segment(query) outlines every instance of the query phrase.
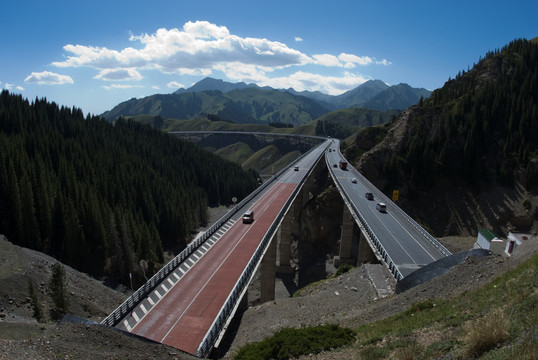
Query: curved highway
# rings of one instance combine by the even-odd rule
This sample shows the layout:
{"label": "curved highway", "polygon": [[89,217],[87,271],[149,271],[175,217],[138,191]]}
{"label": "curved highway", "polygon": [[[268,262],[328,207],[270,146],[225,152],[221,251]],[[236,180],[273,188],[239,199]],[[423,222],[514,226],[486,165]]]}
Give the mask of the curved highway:
{"label": "curved highway", "polygon": [[[339,150],[339,140],[326,139],[322,143],[293,163],[291,167],[278,173],[271,181],[237,205],[224,220],[220,220],[207,231],[202,240],[194,240],[185,254],[180,254],[106,318],[102,323],[166,344],[198,356],[206,356],[233,314],[255,271],[271,238],[294,198],[316,164],[324,154],[332,176],[346,203],[371,245],[382,251],[389,267],[397,267],[395,277],[399,280],[415,270],[451,254],[370,183],[361,174],[348,164],[347,170],[343,170],[337,165],[343,158]],[[245,225],[240,219],[245,210],[254,210],[254,222]],[[386,212],[377,211],[376,206],[380,201],[386,204]],[[373,194],[373,200],[365,197],[367,192]]]}
{"label": "curved highway", "polygon": [[[390,200],[380,191],[376,188],[354,168],[348,164],[346,170],[342,170],[339,166],[339,162],[344,159],[339,150],[339,142],[335,140],[326,154],[326,159],[334,178],[338,181],[342,191],[346,194],[351,205],[363,218],[391,258],[403,277],[423,266],[445,257],[449,254],[446,250],[431,237],[425,236],[426,232],[407,216]],[[386,204],[386,212],[382,212],[377,209],[377,204],[381,202]],[[373,198],[367,199],[365,193],[373,193]]]}

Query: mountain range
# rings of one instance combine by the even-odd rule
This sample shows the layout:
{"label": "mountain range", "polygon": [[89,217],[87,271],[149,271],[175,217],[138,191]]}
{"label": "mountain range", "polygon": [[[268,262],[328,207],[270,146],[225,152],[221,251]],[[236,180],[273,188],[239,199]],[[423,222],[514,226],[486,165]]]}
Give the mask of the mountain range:
{"label": "mountain range", "polygon": [[389,86],[380,80],[371,80],[343,94],[336,96],[307,91],[298,92],[293,89],[275,89],[242,82],[232,83],[208,77],[198,82],[188,89],[180,89],[170,94],[157,94],[139,99],[133,98],[118,105],[101,115],[111,122],[122,116],[150,115],[164,118],[187,119],[211,115],[215,119],[240,123],[283,123],[295,126],[309,122],[332,111],[348,108],[362,108],[375,109],[383,111],[393,109],[403,110],[417,103],[420,99],[429,97],[431,92],[425,89],[413,88],[406,84]]}

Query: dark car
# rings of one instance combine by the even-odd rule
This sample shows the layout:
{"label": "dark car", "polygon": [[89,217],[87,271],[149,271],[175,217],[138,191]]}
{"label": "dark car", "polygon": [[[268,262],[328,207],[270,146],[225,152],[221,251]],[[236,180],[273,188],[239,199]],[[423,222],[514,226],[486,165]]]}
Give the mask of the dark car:
{"label": "dark car", "polygon": [[367,192],[366,191],[365,196],[368,200],[374,200],[374,196],[373,193],[369,192]]}

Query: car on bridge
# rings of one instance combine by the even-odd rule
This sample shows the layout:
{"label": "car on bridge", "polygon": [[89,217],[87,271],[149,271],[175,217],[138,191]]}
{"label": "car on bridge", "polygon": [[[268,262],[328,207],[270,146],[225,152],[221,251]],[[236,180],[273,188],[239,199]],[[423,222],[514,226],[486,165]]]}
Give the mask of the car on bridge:
{"label": "car on bridge", "polygon": [[374,200],[374,197],[373,193],[369,192],[366,192],[365,194],[365,198],[369,200]]}
{"label": "car on bridge", "polygon": [[352,178],[351,181],[352,183],[356,184],[357,183],[357,179],[356,178]]}
{"label": "car on bridge", "polygon": [[386,211],[386,204],[382,203],[377,203],[376,208],[379,212],[385,213]]}
{"label": "car on bridge", "polygon": [[249,210],[245,212],[242,217],[242,221],[244,224],[248,224],[253,222],[254,220],[254,212],[251,210]]}
{"label": "car on bridge", "polygon": [[295,166],[294,169],[294,171],[299,171],[299,167],[297,166]]}

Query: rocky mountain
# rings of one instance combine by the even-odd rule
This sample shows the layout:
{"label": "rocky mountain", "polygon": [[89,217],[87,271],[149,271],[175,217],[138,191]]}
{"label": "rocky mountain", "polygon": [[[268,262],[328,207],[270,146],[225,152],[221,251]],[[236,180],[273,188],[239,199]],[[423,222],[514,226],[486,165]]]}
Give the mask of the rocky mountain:
{"label": "rocky mountain", "polygon": [[[390,88],[387,84],[380,80],[371,80],[362,84],[356,88],[348,91],[334,98],[334,102],[336,106],[340,108],[363,107],[370,108],[369,106],[363,106],[373,98],[380,95],[385,91]],[[416,103],[416,102],[409,104],[411,105]]]}
{"label": "rocky mountain", "polygon": [[538,107],[537,103],[538,63],[538,45],[535,41],[515,40],[500,50],[489,53],[467,72],[461,72],[428,98],[402,112],[392,123],[380,142],[368,150],[363,145],[373,141],[367,137],[379,138],[380,132],[363,131],[359,133],[353,146],[348,150],[348,154],[363,154],[356,162],[358,169],[379,188],[390,194],[395,188],[400,191],[399,205],[428,227],[434,235],[466,234],[475,235],[479,228],[488,227],[501,236],[509,231],[538,231],[538,203],[536,193],[538,182]]}
{"label": "rocky mountain", "polygon": [[111,121],[121,116],[152,115],[164,118],[187,119],[200,116],[205,117],[209,115],[216,119],[238,123],[266,123],[277,122],[290,124],[295,126],[309,122],[328,112],[328,110],[315,101],[305,97],[292,95],[292,94],[271,89],[264,89],[257,87],[249,87],[241,89],[236,89],[224,92],[217,90],[208,90],[197,92],[186,91],[181,93],[154,95],[140,99],[132,99],[118,105],[101,115]]}
{"label": "rocky mountain", "polygon": [[206,78],[187,89],[180,89],[171,94],[158,94],[139,99],[134,98],[119,104],[101,115],[111,121],[121,116],[131,116],[144,115],[159,116],[163,118],[190,119],[194,117],[210,115],[218,119],[240,123],[283,123],[295,126],[309,122],[331,111],[348,108],[361,107],[380,110],[403,109],[418,102],[421,97],[427,98],[431,92],[424,89],[416,89],[405,84],[401,84],[390,87],[380,80],[369,81],[339,96],[333,96],[316,92],[276,89],[243,83],[232,83],[217,79]]}
{"label": "rocky mountain", "polygon": [[226,82],[220,79],[216,79],[209,77],[207,77],[187,89],[181,88],[174,92],[175,94],[179,94],[187,92],[198,92],[211,90],[215,90],[225,92],[233,90],[244,89],[250,87],[258,87],[254,84],[247,84],[243,82],[236,83]]}
{"label": "rocky mountain", "polygon": [[424,99],[429,97],[431,93],[430,91],[423,88],[419,89],[413,88],[407,84],[402,83],[384,89],[376,94],[360,105],[360,107],[371,109],[384,110],[390,110],[395,109],[402,110],[406,109],[411,105],[417,104],[422,97]]}

